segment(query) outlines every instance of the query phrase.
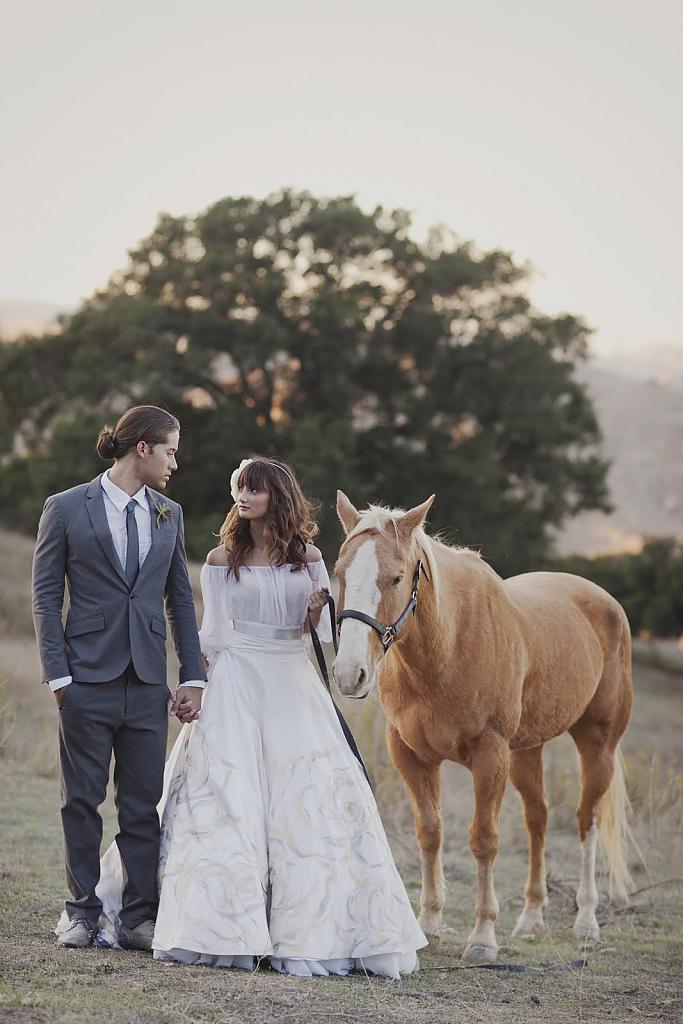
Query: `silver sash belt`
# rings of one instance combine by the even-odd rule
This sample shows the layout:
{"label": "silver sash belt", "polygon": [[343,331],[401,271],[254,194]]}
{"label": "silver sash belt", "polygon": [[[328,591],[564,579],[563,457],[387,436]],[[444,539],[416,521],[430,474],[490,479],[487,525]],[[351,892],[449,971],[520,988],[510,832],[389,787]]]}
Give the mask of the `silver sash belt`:
{"label": "silver sash belt", "polygon": [[233,627],[236,632],[262,639],[277,640],[288,640],[301,639],[303,634],[303,627],[281,627],[265,624],[241,620],[233,620]]}

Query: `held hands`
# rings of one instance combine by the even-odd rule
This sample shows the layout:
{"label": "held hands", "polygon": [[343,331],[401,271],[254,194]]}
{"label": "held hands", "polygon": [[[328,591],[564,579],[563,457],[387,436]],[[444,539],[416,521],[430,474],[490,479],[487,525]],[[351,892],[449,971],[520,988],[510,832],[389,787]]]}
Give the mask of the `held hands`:
{"label": "held hands", "polygon": [[[172,700],[170,715],[176,715],[183,724],[196,720],[199,716],[202,702],[203,688],[182,686],[178,688]],[[52,692],[58,707],[61,706],[67,687],[66,685]]]}
{"label": "held hands", "polygon": [[171,715],[175,715],[184,724],[194,721],[199,718],[202,703],[203,687],[197,687],[183,686],[178,687],[173,697],[170,712]]}
{"label": "held hands", "polygon": [[308,607],[310,614],[311,623],[314,628],[318,627],[321,616],[322,610],[327,603],[329,592],[327,588],[321,588],[312,592],[308,600]]}

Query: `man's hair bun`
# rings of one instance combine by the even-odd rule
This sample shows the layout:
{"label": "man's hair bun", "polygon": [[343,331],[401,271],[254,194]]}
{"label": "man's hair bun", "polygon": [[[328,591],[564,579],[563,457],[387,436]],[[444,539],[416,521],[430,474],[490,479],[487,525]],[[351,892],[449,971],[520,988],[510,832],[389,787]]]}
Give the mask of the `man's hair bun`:
{"label": "man's hair bun", "polygon": [[101,458],[108,460],[115,458],[117,445],[115,435],[111,427],[106,426],[100,431],[96,445],[96,451]]}

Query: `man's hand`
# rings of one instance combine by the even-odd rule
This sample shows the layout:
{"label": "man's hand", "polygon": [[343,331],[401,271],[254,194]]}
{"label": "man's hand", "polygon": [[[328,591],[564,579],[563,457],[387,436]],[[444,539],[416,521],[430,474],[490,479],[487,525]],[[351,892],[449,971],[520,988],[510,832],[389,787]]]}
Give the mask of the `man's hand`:
{"label": "man's hand", "polygon": [[54,691],[52,691],[58,707],[61,706],[62,701],[67,688],[68,688],[68,684]]}
{"label": "man's hand", "polygon": [[199,717],[202,702],[203,688],[199,687],[182,686],[178,687],[173,698],[171,708],[171,714],[176,716],[183,724],[194,721]]}

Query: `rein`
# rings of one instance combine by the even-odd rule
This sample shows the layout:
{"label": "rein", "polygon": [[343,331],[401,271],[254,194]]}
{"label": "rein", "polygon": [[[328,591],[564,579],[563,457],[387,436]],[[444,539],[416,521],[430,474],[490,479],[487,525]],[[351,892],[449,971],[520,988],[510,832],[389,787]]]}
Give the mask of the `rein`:
{"label": "rein", "polygon": [[[368,625],[378,633],[384,649],[385,654],[396,640],[400,631],[417,608],[419,581],[424,570],[422,560],[418,560],[414,574],[410,600],[403,611],[393,624],[386,626],[373,617],[361,611],[346,608],[337,615],[337,622],[340,627],[343,620],[349,618],[358,620]],[[336,650],[336,637],[335,639],[335,652]]]}
{"label": "rein", "polygon": [[[368,773],[352,733],[332,695],[328,671],[322,646],[316,630],[311,623],[309,611],[308,616],[308,624],[316,658],[324,684],[327,690],[341,727],[348,745],[357,760],[364,773],[369,785],[372,787]],[[328,593],[327,601],[332,627],[332,637],[335,657],[338,651],[338,647],[334,598]]]}

